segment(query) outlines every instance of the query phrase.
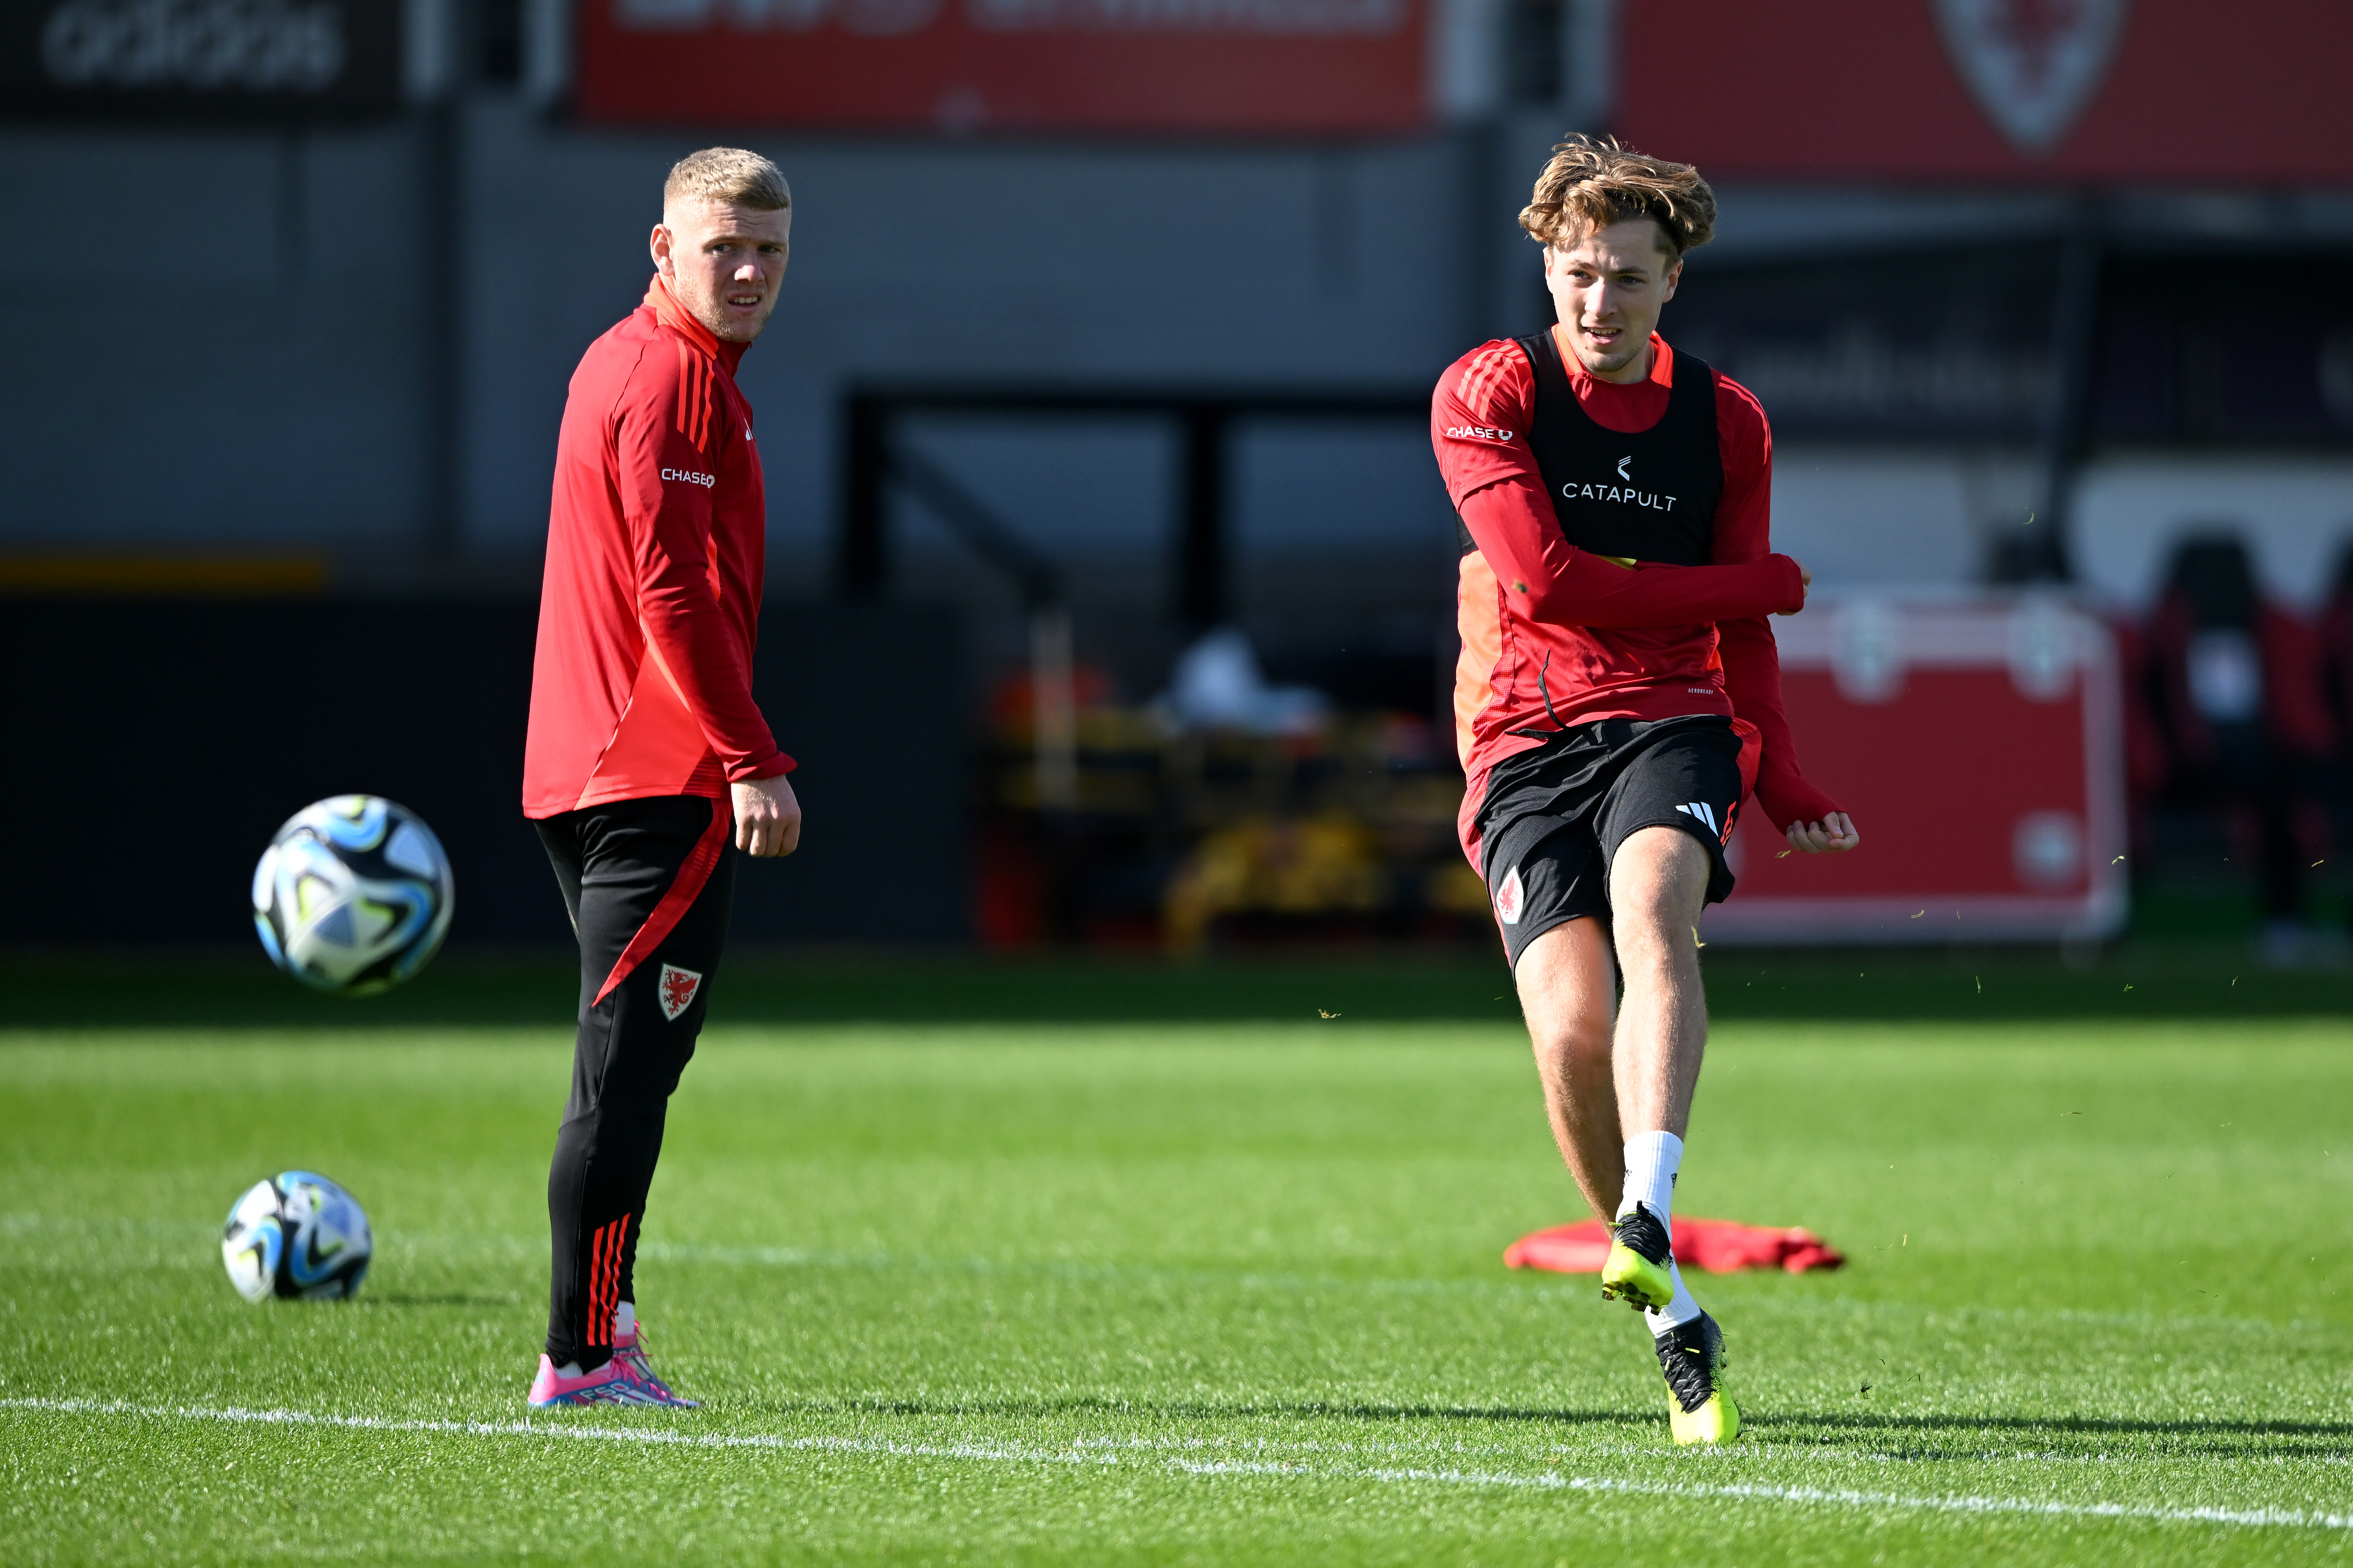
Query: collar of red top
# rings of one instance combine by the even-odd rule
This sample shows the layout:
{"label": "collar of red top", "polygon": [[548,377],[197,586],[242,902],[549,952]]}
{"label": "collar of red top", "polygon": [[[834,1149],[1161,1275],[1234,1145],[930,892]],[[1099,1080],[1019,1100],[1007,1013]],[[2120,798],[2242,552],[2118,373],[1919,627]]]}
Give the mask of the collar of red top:
{"label": "collar of red top", "polygon": [[658,320],[686,339],[692,346],[720,360],[732,376],[749,344],[721,340],[691,315],[669,289],[665,278],[656,274],[642,302],[653,310]]}
{"label": "collar of red top", "polygon": [[[1558,323],[1552,329],[1556,350],[1572,381],[1584,380],[1599,385],[1620,386],[1630,391],[1641,384],[1607,383],[1590,374],[1574,352]],[[1672,388],[1674,352],[1655,331],[1650,339],[1654,363],[1647,380],[1663,388]]]}

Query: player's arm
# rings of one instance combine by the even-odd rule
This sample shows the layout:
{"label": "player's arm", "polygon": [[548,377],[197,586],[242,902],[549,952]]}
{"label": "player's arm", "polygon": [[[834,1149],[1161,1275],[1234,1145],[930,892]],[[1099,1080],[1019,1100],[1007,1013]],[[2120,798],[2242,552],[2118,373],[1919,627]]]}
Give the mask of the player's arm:
{"label": "player's arm", "polygon": [[[1802,773],[1784,710],[1778,647],[1768,621],[1759,615],[1718,621],[1719,655],[1735,714],[1757,727],[1762,746],[1754,796],[1758,806],[1795,848],[1810,853],[1856,848],[1861,839],[1850,816]],[[1768,554],[1771,457],[1770,430],[1755,398],[1736,384],[1719,383],[1718,416],[1725,484],[1717,512],[1715,557],[1721,563],[1762,559]]]}
{"label": "player's arm", "polygon": [[1861,840],[1850,815],[1802,773],[1783,709],[1777,646],[1768,624],[1758,616],[1718,623],[1719,649],[1727,691],[1736,715],[1753,724],[1760,734],[1761,754],[1755,791],[1757,805],[1795,848],[1810,852],[1853,849]]}
{"label": "player's arm", "polygon": [[1703,567],[1626,566],[1574,547],[1563,537],[1525,430],[1533,414],[1533,374],[1516,345],[1493,343],[1451,367],[1432,397],[1432,441],[1442,475],[1461,518],[1515,608],[1536,622],[1606,629],[1694,625],[1736,616],[1793,611],[1802,605],[1804,591],[1797,563],[1783,555]]}
{"label": "player's arm", "polygon": [[716,460],[686,438],[682,427],[725,428],[723,420],[681,421],[676,404],[684,392],[670,358],[649,355],[620,411],[615,434],[617,474],[636,563],[638,607],[653,655],[660,659],[730,779],[738,847],[757,857],[788,854],[797,847],[801,816],[786,775],[796,764],[779,748],[751,695],[751,673],[723,620],[711,581],[710,540],[712,522],[712,487],[689,476],[711,476]]}
{"label": "player's arm", "polygon": [[1564,539],[1541,483],[1504,478],[1472,491],[1459,503],[1459,513],[1505,592],[1532,621],[1600,629],[1692,626],[1738,616],[1792,612],[1803,605],[1804,590],[1798,567],[1786,556],[1748,565],[1682,567],[1645,563],[1631,568],[1577,548]]}

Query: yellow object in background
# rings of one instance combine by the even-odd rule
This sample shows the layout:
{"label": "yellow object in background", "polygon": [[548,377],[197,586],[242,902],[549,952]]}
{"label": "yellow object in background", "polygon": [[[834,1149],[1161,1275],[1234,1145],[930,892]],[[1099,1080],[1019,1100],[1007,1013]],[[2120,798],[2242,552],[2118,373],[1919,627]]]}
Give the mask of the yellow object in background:
{"label": "yellow object in background", "polygon": [[1301,821],[1257,820],[1206,834],[1170,881],[1165,903],[1166,930],[1171,951],[1182,953],[1200,951],[1218,915],[1244,911],[1291,914],[1371,911],[1384,906],[1387,892],[1385,869],[1374,833],[1355,818],[1337,813]]}

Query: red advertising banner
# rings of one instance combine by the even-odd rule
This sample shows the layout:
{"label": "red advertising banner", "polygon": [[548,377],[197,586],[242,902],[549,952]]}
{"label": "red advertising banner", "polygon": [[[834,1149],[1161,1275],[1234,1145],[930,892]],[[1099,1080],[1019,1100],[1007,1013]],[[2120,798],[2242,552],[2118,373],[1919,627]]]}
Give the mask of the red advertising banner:
{"label": "red advertising banner", "polygon": [[2100,622],[2059,602],[2033,597],[2007,601],[1820,600],[1793,620],[1777,622],[1787,710],[1806,770],[1850,809],[1863,842],[1852,854],[1795,854],[1753,808],[1744,815],[1729,849],[1738,885],[1733,898],[1704,915],[1704,937],[1730,943],[2002,942],[2115,935],[2127,916],[2126,829],[2119,680],[2112,636]]}
{"label": "red advertising banner", "polygon": [[1425,0],[583,0],[578,62],[578,104],[584,118],[615,122],[758,125],[880,131],[980,131],[1228,134],[1378,134],[1417,131],[1428,121]]}
{"label": "red advertising banner", "polygon": [[2199,0],[1805,0],[1799,5],[1759,5],[1748,0],[1624,0],[1617,130],[1640,149],[1695,163],[1711,176],[2068,183],[2108,182],[2233,185],[2353,184],[2353,6],[2341,0],[2247,0],[2224,7]]}

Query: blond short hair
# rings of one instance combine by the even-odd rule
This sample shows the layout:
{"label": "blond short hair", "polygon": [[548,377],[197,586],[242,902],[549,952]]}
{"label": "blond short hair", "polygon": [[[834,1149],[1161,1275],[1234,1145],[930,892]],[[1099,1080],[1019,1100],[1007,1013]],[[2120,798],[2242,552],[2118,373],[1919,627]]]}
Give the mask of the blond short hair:
{"label": "blond short hair", "polygon": [[740,148],[711,147],[691,153],[676,163],[668,175],[662,195],[665,212],[681,201],[708,201],[764,211],[790,209],[790,189],[783,174],[768,158]]}
{"label": "blond short hair", "polygon": [[1706,243],[1712,237],[1717,209],[1713,192],[1694,166],[1643,155],[1622,147],[1615,139],[1577,134],[1560,142],[1535,185],[1531,202],[1519,215],[1520,225],[1531,237],[1546,246],[1574,245],[1597,230],[1622,221],[1646,217],[1657,224],[1671,258]]}

